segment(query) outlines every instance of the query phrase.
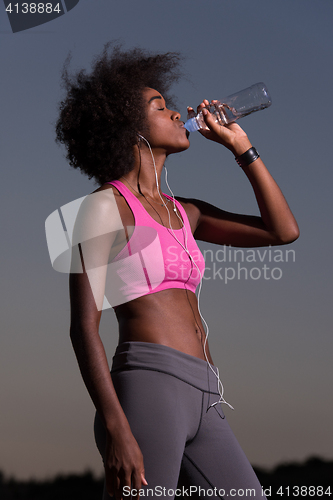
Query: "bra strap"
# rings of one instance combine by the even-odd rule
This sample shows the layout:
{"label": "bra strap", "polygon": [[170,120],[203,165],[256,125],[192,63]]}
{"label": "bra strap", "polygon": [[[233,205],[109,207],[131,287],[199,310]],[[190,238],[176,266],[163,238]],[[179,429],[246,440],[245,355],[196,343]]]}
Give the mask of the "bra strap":
{"label": "bra strap", "polygon": [[130,208],[132,212],[135,221],[135,225],[144,225],[143,223],[146,215],[146,211],[142,205],[136,197],[125,185],[125,184],[118,180],[114,180],[106,183],[113,185],[120,193],[124,197]]}

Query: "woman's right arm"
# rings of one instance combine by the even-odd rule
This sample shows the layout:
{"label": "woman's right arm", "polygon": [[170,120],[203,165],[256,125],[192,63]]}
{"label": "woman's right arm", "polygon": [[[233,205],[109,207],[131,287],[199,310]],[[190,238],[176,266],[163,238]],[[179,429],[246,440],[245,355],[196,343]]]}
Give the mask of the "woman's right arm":
{"label": "woman's right arm", "polygon": [[[70,273],[71,322],[70,336],[84,382],[95,406],[105,426],[107,438],[105,454],[105,469],[106,485],[109,495],[114,496],[118,499],[122,498],[123,487],[128,486],[139,490],[143,484],[147,484],[144,475],[143,457],[138,445],[131,431],[129,424],[120,404],[112,382],[105,350],[99,334],[99,326],[101,315],[101,306],[97,307],[104,295],[104,289],[106,270],[106,265],[101,266],[102,261],[107,264],[114,237],[112,232],[93,238],[88,238],[93,234],[89,229],[90,221],[93,221],[94,230],[96,235],[96,201],[92,204],[87,203],[76,226],[75,241],[82,240],[78,246],[82,264],[82,273]],[[105,220],[105,210],[109,211],[104,202],[104,207],[99,207],[98,216]],[[87,217],[87,205],[89,210],[89,217]]]}
{"label": "woman's right arm", "polygon": [[[126,417],[121,407],[113,385],[105,351],[98,332],[98,328],[101,312],[97,310],[94,299],[91,294],[88,276],[84,274],[71,274],[70,279],[71,310],[72,314],[70,333],[72,343],[83,379],[95,406],[106,428],[107,440],[105,454],[105,469],[107,490],[110,495],[121,499],[124,485],[140,490],[142,484],[146,484],[144,473],[143,457],[138,445],[132,433]],[[87,307],[81,310],[84,303]]]}

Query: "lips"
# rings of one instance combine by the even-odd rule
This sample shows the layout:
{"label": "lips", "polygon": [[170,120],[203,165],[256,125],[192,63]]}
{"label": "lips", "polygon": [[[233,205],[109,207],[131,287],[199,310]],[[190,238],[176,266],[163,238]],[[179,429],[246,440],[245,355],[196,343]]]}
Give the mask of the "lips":
{"label": "lips", "polygon": [[185,124],[184,122],[180,122],[182,123],[180,126],[180,128],[184,129],[186,133],[187,138],[189,137],[190,133],[187,129],[186,130],[184,126]]}

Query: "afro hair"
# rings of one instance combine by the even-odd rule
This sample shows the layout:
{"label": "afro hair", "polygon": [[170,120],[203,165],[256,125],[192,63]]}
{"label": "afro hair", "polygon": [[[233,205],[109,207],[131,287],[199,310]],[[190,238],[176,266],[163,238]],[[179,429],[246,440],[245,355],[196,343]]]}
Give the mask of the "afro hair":
{"label": "afro hair", "polygon": [[137,144],[137,133],[145,134],[146,129],[143,90],[148,87],[159,91],[164,97],[168,105],[172,104],[172,100],[168,93],[171,85],[180,78],[179,65],[181,58],[179,53],[171,52],[155,55],[138,48],[123,52],[120,45],[116,45],[111,48],[110,43],[105,46],[102,54],[93,61],[92,71],[88,74],[83,70],[73,75],[68,73],[69,57],[65,64],[62,77],[66,91],[65,99],[60,103],[60,112],[56,127],[56,142],[65,144],[67,151],[67,158],[72,167],[77,168],[100,184],[119,178],[133,169],[134,165],[133,145]]}

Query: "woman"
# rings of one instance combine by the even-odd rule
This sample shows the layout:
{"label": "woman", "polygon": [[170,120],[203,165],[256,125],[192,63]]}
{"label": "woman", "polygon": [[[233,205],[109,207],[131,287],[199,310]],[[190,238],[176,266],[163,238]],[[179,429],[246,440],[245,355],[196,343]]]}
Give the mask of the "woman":
{"label": "woman", "polygon": [[[246,488],[263,498],[261,489],[252,469],[229,428],[219,402],[224,402],[217,370],[213,365],[199,311],[195,291],[204,270],[204,263],[194,239],[220,244],[248,247],[287,244],[299,237],[297,224],[279,188],[268,172],[243,130],[236,123],[223,127],[217,125],[205,107],[209,103],[205,99],[197,109],[203,111],[208,130],[200,132],[205,138],[220,143],[231,151],[241,165],[253,188],[260,211],[261,217],[232,214],[201,201],[181,198],[177,201],[160,191],[160,177],[167,155],[186,150],[189,146],[188,135],[179,113],[169,109],[167,92],[172,82],[178,78],[179,55],[171,53],[153,56],[138,49],[123,53],[117,46],[109,56],[108,47],[95,63],[90,76],[82,72],[72,79],[64,73],[68,94],[62,105],[57,128],[58,140],[66,144],[71,165],[97,180],[101,185],[81,207],[75,230],[83,272],[70,275],[71,311],[71,337],[83,378],[97,410],[95,425],[96,441],[103,458],[105,470],[104,498],[134,496],[166,497],[183,496],[243,497]],[[98,332],[104,293],[115,310],[119,325],[119,342],[110,376],[106,355]]]}

